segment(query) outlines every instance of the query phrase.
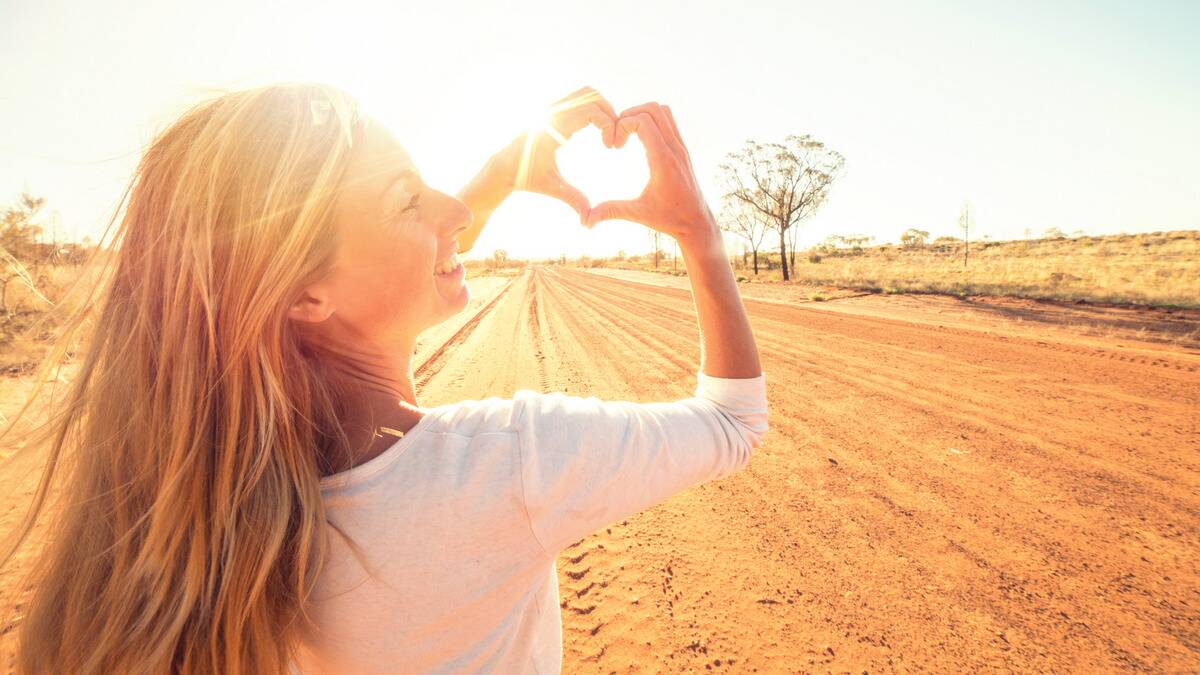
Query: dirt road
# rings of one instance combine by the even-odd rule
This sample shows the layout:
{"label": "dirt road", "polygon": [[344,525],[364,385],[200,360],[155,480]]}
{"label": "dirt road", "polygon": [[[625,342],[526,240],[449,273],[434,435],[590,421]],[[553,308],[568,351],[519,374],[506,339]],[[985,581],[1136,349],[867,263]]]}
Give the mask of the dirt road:
{"label": "dirt road", "polygon": [[[1026,671],[1200,670],[1200,546],[1200,355],[1186,342],[1150,343],[1086,335],[1036,319],[1036,306],[1014,320],[941,299],[877,297],[801,305],[746,299],[768,378],[772,429],[745,470],[693,489],[580,542],[558,560],[564,622],[564,672],[786,672],[975,671],[998,667]],[[639,401],[671,400],[691,395],[700,351],[690,291],[645,283],[569,269],[538,268],[506,284],[484,283],[473,309],[422,349],[417,377],[423,406],[532,388]]]}
{"label": "dirt road", "polygon": [[[692,490],[584,540],[560,557],[565,672],[696,671],[758,672],[1016,669],[1021,670],[1188,670],[1200,668],[1200,577],[1196,563],[1200,507],[1200,356],[1177,348],[1105,347],[1066,332],[1035,339],[983,325],[974,328],[883,316],[747,300],[769,383],[772,430],[746,470]],[[541,268],[519,279],[419,375],[423,404],[437,404],[531,388],[642,401],[690,396],[700,350],[690,293],[559,268]]]}

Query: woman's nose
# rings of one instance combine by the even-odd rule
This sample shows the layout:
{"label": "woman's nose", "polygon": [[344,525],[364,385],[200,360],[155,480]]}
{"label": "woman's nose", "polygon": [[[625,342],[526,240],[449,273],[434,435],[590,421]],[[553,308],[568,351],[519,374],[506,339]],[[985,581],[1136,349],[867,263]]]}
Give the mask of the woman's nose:
{"label": "woman's nose", "polygon": [[470,227],[473,221],[473,214],[463,202],[452,196],[439,192],[440,212],[437,221],[439,238],[450,239],[455,239]]}

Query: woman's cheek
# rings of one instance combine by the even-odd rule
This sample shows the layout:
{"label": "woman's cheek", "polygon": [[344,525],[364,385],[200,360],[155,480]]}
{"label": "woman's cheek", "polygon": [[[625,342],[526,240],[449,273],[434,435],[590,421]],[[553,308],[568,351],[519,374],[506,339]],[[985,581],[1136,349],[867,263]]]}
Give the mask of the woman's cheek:
{"label": "woman's cheek", "polygon": [[389,304],[397,312],[417,310],[426,302],[434,290],[434,279],[432,273],[432,263],[410,257],[396,259],[392,273],[385,276],[390,282],[385,292],[389,295]]}
{"label": "woman's cheek", "polygon": [[424,223],[410,222],[400,226],[376,252],[387,259],[386,267],[387,273],[379,276],[384,285],[379,297],[384,298],[390,316],[419,321],[419,316],[427,312],[429,307],[436,304],[436,288],[433,270],[437,253],[437,241]]}

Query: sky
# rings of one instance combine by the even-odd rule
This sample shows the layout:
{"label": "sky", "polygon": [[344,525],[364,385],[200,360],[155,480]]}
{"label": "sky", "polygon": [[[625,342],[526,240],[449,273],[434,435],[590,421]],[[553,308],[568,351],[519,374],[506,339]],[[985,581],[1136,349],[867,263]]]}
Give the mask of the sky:
{"label": "sky", "polygon": [[[1011,240],[1051,228],[1095,234],[1200,228],[1200,27],[1200,2],[770,2],[395,2],[277,2],[216,0],[185,4],[144,0],[90,2],[0,0],[0,207],[27,190],[48,199],[43,225],[61,240],[101,237],[148,142],[192,104],[223,92],[279,81],[314,80],[342,87],[361,101],[367,112],[389,126],[432,186],[452,194],[549,103],[586,84],[595,88],[619,110],[651,100],[671,105],[706,198],[716,213],[722,195],[717,166],[746,140],[773,141],[790,134],[810,134],[846,156],[845,169],[820,211],[800,225],[799,245],[808,247],[832,234],[861,234],[892,242],[909,227],[952,236],[961,204],[971,203],[977,236]],[[646,251],[650,241],[642,226],[610,220],[587,231],[568,207],[547,197],[518,192],[497,210],[469,256],[481,257],[503,248],[513,257],[599,256]],[[595,130],[586,130],[559,151],[563,174],[596,201],[637,195],[648,174],[635,142],[622,151],[605,150]]]}

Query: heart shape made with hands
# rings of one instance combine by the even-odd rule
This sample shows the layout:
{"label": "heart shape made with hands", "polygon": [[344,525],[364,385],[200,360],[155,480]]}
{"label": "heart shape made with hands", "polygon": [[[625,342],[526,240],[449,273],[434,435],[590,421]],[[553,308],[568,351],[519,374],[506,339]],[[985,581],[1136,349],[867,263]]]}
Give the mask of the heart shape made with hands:
{"label": "heart shape made with hands", "polygon": [[592,208],[605,201],[637,199],[649,182],[650,174],[644,146],[636,134],[631,134],[621,148],[608,148],[603,144],[599,130],[592,125],[575,132],[568,141],[557,150],[556,157],[558,167],[563,179],[586,195]]}

